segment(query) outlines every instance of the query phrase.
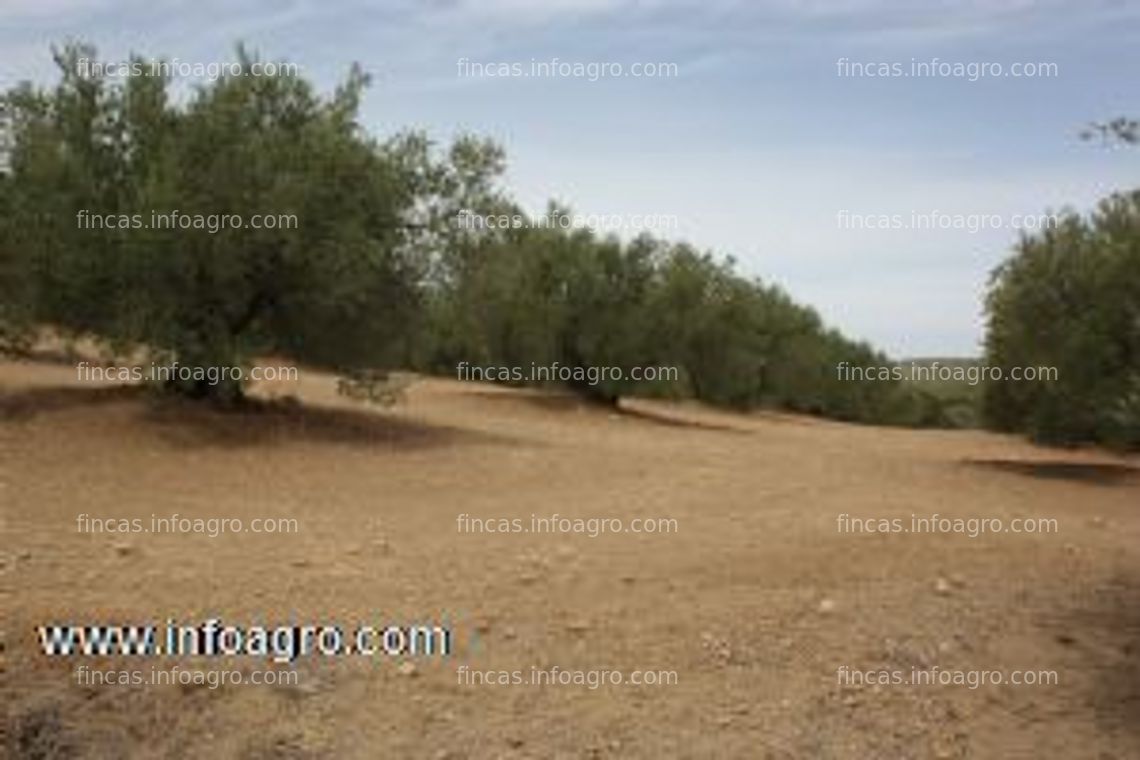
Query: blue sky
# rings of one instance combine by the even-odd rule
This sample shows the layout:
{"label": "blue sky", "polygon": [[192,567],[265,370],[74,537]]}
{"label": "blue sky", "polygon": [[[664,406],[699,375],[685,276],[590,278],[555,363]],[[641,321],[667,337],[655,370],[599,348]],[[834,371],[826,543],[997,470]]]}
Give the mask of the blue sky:
{"label": "blue sky", "polygon": [[[92,42],[108,60],[121,60],[130,51],[202,63],[230,60],[234,44],[241,39],[271,59],[288,59],[329,87],[357,60],[376,78],[364,105],[364,120],[378,135],[416,126],[443,140],[463,130],[485,134],[503,142],[509,156],[508,188],[534,212],[553,197],[584,213],[615,215],[655,214],[676,216],[679,228],[666,234],[735,257],[744,272],[778,283],[842,330],[899,356],[977,354],[982,329],[981,300],[989,272],[1008,252],[1018,233],[1010,229],[858,230],[839,226],[839,211],[857,215],[981,215],[1007,223],[1014,214],[1039,214],[1065,206],[1084,210],[1109,191],[1135,187],[1140,176],[1140,150],[1111,149],[1076,139],[1086,121],[1140,112],[1140,2],[1100,0],[974,0],[953,3],[934,0],[678,0],[372,0],[0,0],[1,85],[51,77],[49,45],[71,38]],[[484,63],[555,59],[567,62],[676,63],[677,76],[666,78],[481,78],[459,76],[458,59]],[[842,77],[837,61],[868,63],[921,61],[1056,64],[1056,76],[1031,78]]]}

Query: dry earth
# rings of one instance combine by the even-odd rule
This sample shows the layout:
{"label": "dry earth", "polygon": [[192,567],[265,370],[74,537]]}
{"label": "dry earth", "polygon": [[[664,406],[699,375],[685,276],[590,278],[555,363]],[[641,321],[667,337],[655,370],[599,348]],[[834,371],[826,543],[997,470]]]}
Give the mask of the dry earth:
{"label": "dry earth", "polygon": [[[1009,437],[973,432],[921,432],[853,426],[783,415],[732,415],[681,405],[638,403],[614,414],[548,395],[436,380],[416,382],[400,407],[378,411],[335,395],[332,377],[307,372],[295,387],[262,387],[260,394],[296,394],[305,403],[229,416],[145,398],[133,390],[80,384],[69,365],[0,363],[0,497],[3,507],[3,744],[12,757],[461,758],[1140,758],[1140,493],[1139,460],[1090,451],[1046,450]],[[297,686],[83,686],[72,673],[81,664],[146,671],[172,660],[47,658],[34,631],[44,622],[141,623],[173,617],[181,621],[386,623],[443,619],[453,627],[455,651],[449,658],[307,657],[297,662]],[[301,531],[286,535],[94,534],[75,530],[80,513],[106,518],[167,516],[296,518]],[[674,517],[679,529],[671,534],[561,535],[458,533],[457,515],[481,517]],[[1059,521],[1055,534],[843,534],[836,529],[840,513],[860,517],[1045,517]],[[675,686],[462,685],[456,674],[461,664],[482,670],[589,669],[676,671]],[[862,670],[1054,670],[1057,685],[842,686],[836,676],[842,666]],[[179,660],[182,668],[266,669],[264,660]]]}

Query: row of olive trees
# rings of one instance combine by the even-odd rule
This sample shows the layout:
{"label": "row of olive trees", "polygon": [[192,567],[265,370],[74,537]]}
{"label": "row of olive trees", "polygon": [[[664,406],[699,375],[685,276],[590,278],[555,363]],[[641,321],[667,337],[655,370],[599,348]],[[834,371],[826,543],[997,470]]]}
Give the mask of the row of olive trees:
{"label": "row of olive trees", "polygon": [[[583,396],[608,405],[629,394],[688,397],[735,408],[771,406],[853,420],[922,424],[944,423],[938,401],[895,381],[854,380],[836,371],[840,364],[883,367],[891,362],[884,356],[825,327],[816,312],[798,305],[780,290],[739,276],[731,260],[720,261],[689,246],[643,236],[626,243],[585,230],[525,224],[516,227],[461,229],[455,233],[429,303],[429,327],[421,362],[433,370],[453,373],[460,362],[482,367],[558,366],[569,369],[570,386]],[[636,382],[627,371],[633,367],[676,367],[677,377]],[[521,210],[486,195],[482,205],[524,218]],[[626,369],[623,377],[589,378],[588,369],[602,367]],[[552,205],[542,219],[566,218],[569,211]]]}
{"label": "row of olive trees", "polygon": [[[442,155],[419,133],[377,143],[356,121],[365,77],[356,70],[328,97],[284,67],[278,76],[229,75],[179,95],[166,78],[142,74],[114,81],[77,65],[96,51],[74,45],[55,54],[61,77],[51,90],[22,85],[0,97],[3,119],[0,131],[0,340],[12,340],[38,324],[97,339],[115,353],[143,346],[184,366],[242,366],[258,355],[273,354],[342,372],[402,366],[452,373],[459,362],[527,367],[558,362],[567,368],[677,366],[677,379],[639,384],[629,380],[571,381],[571,388],[601,403],[638,393],[686,396],[735,407],[769,405],[857,420],[937,424],[937,410],[897,383],[840,379],[838,363],[884,365],[887,358],[826,328],[814,312],[794,303],[783,292],[739,276],[732,265],[686,246],[642,237],[629,243],[562,228],[468,229],[456,223],[463,216],[522,212],[498,187],[505,157],[497,146],[471,137],[458,140]],[[282,228],[160,229],[149,220],[149,211],[177,211],[186,217],[284,215],[296,221]],[[240,382],[174,381],[172,391],[231,402],[241,397]],[[239,49],[238,64],[249,73],[256,59]],[[141,213],[141,224],[122,222]]]}

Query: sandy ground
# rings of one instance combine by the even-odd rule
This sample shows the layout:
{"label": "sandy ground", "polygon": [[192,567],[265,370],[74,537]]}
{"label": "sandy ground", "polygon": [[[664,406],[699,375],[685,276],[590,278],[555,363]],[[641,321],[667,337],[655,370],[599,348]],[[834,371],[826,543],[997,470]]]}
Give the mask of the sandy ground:
{"label": "sandy ground", "polygon": [[[48,364],[0,363],[0,496],[3,508],[3,745],[12,757],[463,758],[1140,758],[1140,461],[1096,452],[1040,449],[1010,437],[972,432],[922,432],[858,427],[783,415],[732,415],[681,405],[638,403],[617,415],[542,394],[435,380],[414,383],[402,405],[382,411],[336,396],[331,377],[305,373],[299,384],[259,388],[261,395],[297,394],[305,406],[227,416],[76,381],[74,367]],[[449,657],[305,657],[295,663],[298,685],[89,685],[76,682],[79,665],[119,670],[232,668],[246,674],[273,667],[260,658],[47,658],[35,631],[42,623],[135,623],[212,618],[232,623],[377,623],[443,620],[452,627],[454,651]],[[296,518],[299,531],[288,535],[107,534],[77,531],[82,513],[103,518],[166,516]],[[842,513],[857,517],[1055,518],[1052,534],[850,534],[836,529]],[[675,533],[494,534],[458,532],[457,516],[483,517],[673,518]],[[482,671],[673,671],[677,682],[666,686],[461,684],[463,665]],[[1055,671],[1058,684],[844,685],[836,671],[851,670]]]}

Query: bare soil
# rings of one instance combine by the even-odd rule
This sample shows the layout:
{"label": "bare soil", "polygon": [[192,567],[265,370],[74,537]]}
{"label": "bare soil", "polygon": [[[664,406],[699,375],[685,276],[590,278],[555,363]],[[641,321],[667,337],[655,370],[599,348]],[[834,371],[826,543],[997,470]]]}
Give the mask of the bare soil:
{"label": "bare soil", "polygon": [[[228,414],[152,399],[134,389],[80,383],[66,364],[0,362],[0,503],[3,507],[3,743],[11,757],[435,758],[1140,758],[1140,460],[1089,450],[1049,450],[993,433],[876,429],[779,414],[734,415],[681,404],[626,402],[618,414],[547,394],[436,380],[415,382],[403,403],[387,411],[339,397],[332,377],[305,371],[298,383],[261,386],[257,395],[301,400]],[[298,686],[84,686],[75,680],[78,665],[146,671],[175,664],[170,659],[46,657],[35,628],[49,622],[124,624],[212,618],[234,623],[447,621],[455,636],[451,657],[307,657],[297,661]],[[291,517],[301,529],[288,535],[102,534],[76,531],[80,513],[98,517]],[[677,683],[663,686],[464,685],[456,674],[461,664],[483,671],[541,668],[676,671]],[[1052,534],[856,534],[837,531],[838,517],[888,518],[1056,518]],[[457,531],[463,513],[480,518],[674,518],[678,531],[659,534],[488,534]],[[843,685],[837,669],[906,671],[935,667],[948,671],[1055,670],[1054,685]],[[250,670],[287,667],[248,659],[185,659],[181,667]]]}

